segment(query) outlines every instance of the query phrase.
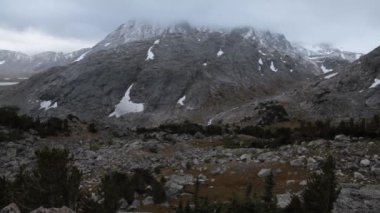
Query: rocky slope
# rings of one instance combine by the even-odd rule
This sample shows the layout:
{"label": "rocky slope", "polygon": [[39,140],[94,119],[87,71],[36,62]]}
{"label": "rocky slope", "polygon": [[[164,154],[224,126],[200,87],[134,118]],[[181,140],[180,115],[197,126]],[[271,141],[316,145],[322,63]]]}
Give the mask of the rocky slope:
{"label": "rocky slope", "polygon": [[154,171],[160,170],[156,178],[165,177],[165,189],[170,198],[166,206],[173,206],[177,204],[176,200],[191,196],[191,188],[198,176],[201,183],[201,195],[212,200],[227,201],[236,196],[243,196],[247,185],[253,184],[256,190],[262,186],[263,179],[273,170],[275,176],[277,197],[279,206],[284,207],[290,200],[292,193],[297,193],[305,187],[308,175],[312,172],[320,171],[320,165],[329,155],[333,155],[337,161],[336,175],[342,190],[335,207],[335,212],[375,212],[379,208],[380,160],[379,154],[380,148],[380,141],[338,135],[332,140],[321,139],[303,142],[299,144],[288,145],[273,149],[265,148],[226,148],[226,140],[234,140],[243,143],[248,143],[256,139],[246,135],[228,135],[208,137],[198,134],[194,136],[188,135],[170,134],[163,132],[156,132],[149,135],[138,135],[132,134],[127,137],[114,137],[110,135],[92,134],[79,131],[78,136],[42,139],[32,135],[22,140],[0,144],[0,173],[12,178],[21,166],[31,168],[35,163],[34,151],[47,147],[68,149],[74,156],[77,165],[83,173],[85,179],[81,185],[90,189],[100,183],[101,175],[111,171],[129,172],[136,168],[142,168]]}
{"label": "rocky slope", "polygon": [[296,44],[295,45],[298,49],[300,51],[307,55],[309,59],[313,62],[319,67],[320,67],[323,73],[327,73],[335,71],[339,71],[349,64],[359,59],[364,54],[346,51],[336,48],[329,44],[323,43],[322,44],[311,46],[313,47],[306,48],[300,45]]}
{"label": "rocky slope", "polygon": [[[271,98],[279,105],[284,107],[290,118],[305,120],[326,119],[342,120],[362,118],[369,118],[380,113],[380,46],[368,54],[355,61],[330,72],[321,75],[304,85],[292,91]],[[254,119],[259,120],[259,116],[272,108],[273,103],[269,102],[264,102],[252,101],[242,105],[238,108],[217,114],[213,119],[214,123],[230,123],[245,124],[246,119]]]}
{"label": "rocky slope", "polygon": [[137,22],[130,22],[121,26],[93,48],[83,59],[65,67],[57,67],[33,77],[3,94],[7,99],[0,104],[14,104],[20,106],[25,111],[41,116],[74,114],[85,119],[98,119],[131,126],[152,125],[170,121],[190,120],[206,124],[218,113],[230,110],[253,100],[264,100],[281,94],[310,80],[322,71],[281,35],[268,32],[257,31],[252,28],[221,29],[201,28],[193,27],[185,23],[167,27],[158,26]]}
{"label": "rocky slope", "polygon": [[87,49],[82,49],[71,53],[53,52],[44,52],[37,54],[31,56],[20,52],[11,51],[7,50],[0,50],[0,77],[7,78],[24,77],[28,77],[39,72],[45,71],[47,69],[56,66],[60,66],[68,64],[73,62],[79,58],[83,54],[89,50]]}
{"label": "rocky slope", "polygon": [[314,113],[315,116],[328,117],[332,115],[336,118],[347,118],[370,117],[380,112],[380,80],[380,46],[368,54],[362,57],[358,60],[352,63],[339,72],[332,72],[320,77],[320,79],[306,87],[297,91],[292,97],[299,101],[298,107],[303,111],[309,114]]}

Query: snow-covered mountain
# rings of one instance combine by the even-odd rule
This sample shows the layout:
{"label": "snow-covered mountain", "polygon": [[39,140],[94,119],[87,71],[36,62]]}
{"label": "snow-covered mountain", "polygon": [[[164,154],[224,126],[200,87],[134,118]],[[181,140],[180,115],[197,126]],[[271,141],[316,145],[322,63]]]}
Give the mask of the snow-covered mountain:
{"label": "snow-covered mountain", "polygon": [[89,49],[82,49],[71,53],[53,52],[43,52],[38,54],[32,55],[28,55],[20,52],[5,50],[0,50],[0,77],[28,77],[34,74],[55,66],[60,66],[68,64],[73,62],[77,59],[84,53]]}
{"label": "snow-covered mountain", "polygon": [[[35,76],[16,87],[7,103],[14,99],[15,104],[25,106],[26,110],[41,115],[69,113],[88,118],[104,118],[115,121],[126,120],[126,123],[137,125],[157,124],[170,120],[190,120],[206,123],[217,113],[236,107],[247,101],[265,99],[282,93],[308,81],[323,72],[302,54],[281,34],[259,31],[249,27],[229,29],[217,29],[202,27],[194,27],[186,23],[168,26],[162,26],[132,21],[122,25],[95,46],[76,62],[64,67],[58,67]],[[57,103],[58,107],[41,110],[40,104],[44,102]]]}
{"label": "snow-covered mountain", "polygon": [[[30,79],[1,93],[0,104],[12,104],[20,106],[23,111],[39,116],[65,116],[70,113],[87,120],[96,119],[104,122],[130,126],[152,126],[166,122],[189,120],[205,124],[234,121],[249,120],[257,115],[263,115],[261,105],[257,104],[275,99],[282,100],[291,91],[324,79],[333,78],[337,70],[331,70],[329,74],[323,74],[329,67],[324,67],[326,60],[338,61],[335,53],[327,51],[312,52],[291,43],[283,35],[266,31],[260,31],[250,27],[244,27],[229,29],[220,29],[204,27],[194,27],[187,23],[166,26],[137,21],[131,21],[120,26],[92,48],[84,51],[69,65],[62,67],[56,67],[34,76]],[[288,102],[280,102],[286,105],[298,104],[303,101],[290,98]],[[325,59],[321,65],[313,57],[317,54]],[[350,63],[346,54],[344,61]]]}
{"label": "snow-covered mountain", "polygon": [[313,62],[321,69],[323,73],[327,73],[340,70],[349,64],[359,59],[364,54],[346,51],[332,46],[332,45],[325,43],[320,43],[322,44],[315,45],[308,47],[302,46],[298,44],[294,44],[295,47],[306,56]]}

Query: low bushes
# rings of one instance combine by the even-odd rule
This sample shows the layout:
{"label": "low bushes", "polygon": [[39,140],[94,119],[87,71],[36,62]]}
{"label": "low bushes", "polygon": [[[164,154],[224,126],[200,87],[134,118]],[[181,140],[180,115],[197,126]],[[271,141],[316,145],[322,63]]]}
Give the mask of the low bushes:
{"label": "low bushes", "polygon": [[42,122],[39,118],[34,118],[27,115],[18,115],[19,109],[15,107],[2,107],[0,110],[0,125],[11,129],[5,133],[0,131],[0,141],[16,139],[22,138],[22,131],[34,130],[42,137],[59,135],[60,134],[69,135],[70,131],[67,119],[62,119],[54,117],[48,119]]}
{"label": "low bushes", "polygon": [[2,178],[0,182],[0,189],[5,192],[0,195],[1,205],[6,205],[7,203],[14,202],[20,207],[23,212],[30,211],[40,206],[49,207],[56,207],[67,206],[74,209],[79,196],[79,186],[82,175],[80,171],[74,165],[73,159],[67,150],[49,149],[46,148],[36,152],[37,162],[36,168],[29,170],[21,168],[13,181],[9,181]]}
{"label": "low bushes", "polygon": [[133,175],[117,172],[111,172],[103,177],[96,193],[98,200],[93,200],[91,194],[85,189],[80,189],[80,183],[82,180],[82,174],[74,164],[73,158],[67,150],[53,149],[43,148],[45,149],[36,152],[37,163],[35,168],[28,170],[21,168],[12,181],[0,176],[0,209],[12,202],[17,204],[20,208],[22,212],[29,212],[41,206],[48,208],[66,206],[79,212],[88,213],[106,213],[115,212],[120,206],[119,200],[124,199],[130,204],[135,200],[135,194],[147,196],[152,196],[154,203],[164,203],[167,199],[166,194],[164,189],[162,183],[156,180],[149,171],[141,169],[134,170]]}

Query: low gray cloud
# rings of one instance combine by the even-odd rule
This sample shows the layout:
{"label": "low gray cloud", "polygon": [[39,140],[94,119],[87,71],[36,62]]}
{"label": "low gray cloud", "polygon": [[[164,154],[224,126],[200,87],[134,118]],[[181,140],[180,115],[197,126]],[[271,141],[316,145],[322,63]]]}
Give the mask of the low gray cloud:
{"label": "low gray cloud", "polygon": [[[60,50],[65,51],[93,44],[121,24],[131,19],[141,19],[165,22],[187,21],[199,25],[237,26],[250,25],[262,29],[267,29],[285,34],[290,40],[300,42],[306,45],[310,45],[322,42],[330,43],[348,50],[360,52],[367,52],[380,45],[380,14],[377,10],[380,6],[380,1],[376,0],[252,0],[32,0],[1,0],[0,13],[0,49],[8,48],[12,49],[12,43],[4,36],[5,32],[11,32],[25,36],[26,45],[23,47],[21,39],[14,49],[32,52],[47,50]],[[31,45],[28,31],[32,31],[52,38],[56,38],[58,42],[55,46],[51,43],[45,45],[43,40],[34,39],[33,42],[40,43]],[[72,44],[68,49],[65,40]],[[28,49],[28,44],[36,47]]]}

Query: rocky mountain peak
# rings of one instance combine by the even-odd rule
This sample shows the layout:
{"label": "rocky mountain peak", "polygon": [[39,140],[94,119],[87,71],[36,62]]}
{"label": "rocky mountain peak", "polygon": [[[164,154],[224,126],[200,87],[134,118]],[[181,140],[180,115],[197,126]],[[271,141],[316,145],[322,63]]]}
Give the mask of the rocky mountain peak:
{"label": "rocky mountain peak", "polygon": [[233,28],[220,28],[212,26],[195,26],[191,25],[187,22],[179,22],[175,24],[167,24],[155,23],[138,20],[131,20],[126,23],[121,25],[114,31],[107,35],[105,39],[99,42],[94,48],[96,50],[113,48],[124,44],[136,41],[141,41],[155,38],[164,37],[175,34],[180,34],[184,36],[191,37],[196,40],[200,41],[200,40],[208,38],[211,33],[215,33],[221,35],[236,35],[245,39],[262,47],[267,48],[273,51],[277,50],[283,53],[287,53],[295,55],[296,50],[293,48],[291,43],[286,39],[284,35],[270,32],[271,31],[261,31],[249,26]]}
{"label": "rocky mountain peak", "polygon": [[312,46],[309,50],[309,55],[311,58],[328,57],[333,58],[337,58],[351,62],[352,62],[358,59],[363,55],[362,53],[358,53],[346,51],[340,48],[337,48],[327,43],[322,43]]}
{"label": "rocky mountain peak", "polygon": [[114,31],[108,35],[107,35],[105,39],[98,43],[95,47],[97,49],[106,49],[111,48],[127,43],[136,41],[145,40],[169,34],[177,33],[186,34],[191,32],[195,30],[190,24],[186,22],[182,22],[172,25],[157,23],[150,22],[139,20],[131,20],[121,25]]}

